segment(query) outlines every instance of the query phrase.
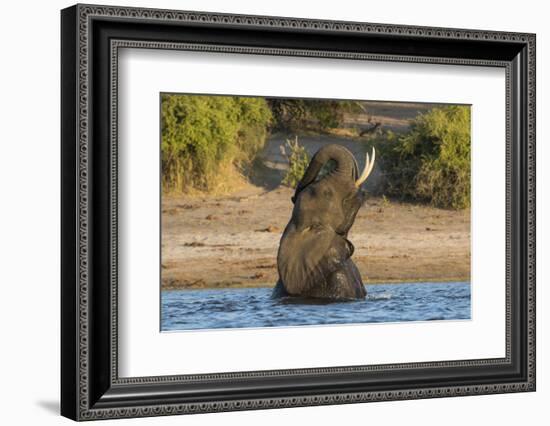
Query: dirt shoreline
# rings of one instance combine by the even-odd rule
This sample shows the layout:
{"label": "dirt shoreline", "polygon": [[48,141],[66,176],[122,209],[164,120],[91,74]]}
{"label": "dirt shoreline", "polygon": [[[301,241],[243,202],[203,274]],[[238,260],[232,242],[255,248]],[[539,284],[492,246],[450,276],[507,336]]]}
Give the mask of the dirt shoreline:
{"label": "dirt shoreline", "polygon": [[[162,289],[272,287],[277,280],[276,257],[280,236],[289,219],[292,207],[290,199],[293,190],[282,186],[269,191],[260,186],[249,185],[236,193],[225,196],[162,196]],[[470,211],[445,210],[422,205],[391,201],[371,196],[360,210],[349,236],[355,247],[354,259],[366,284],[416,282],[470,281]]]}
{"label": "dirt shoreline", "polygon": [[[192,290],[232,289],[261,288],[273,288],[275,284],[269,283],[254,283],[244,283],[240,285],[219,286],[214,283],[210,285],[200,286],[189,285],[185,286],[173,286],[167,285],[162,287],[162,291],[186,290],[187,289]],[[383,285],[396,285],[406,283],[423,284],[428,285],[442,283],[446,283],[457,284],[465,282],[469,282],[468,279],[462,278],[441,279],[437,281],[425,281],[424,279],[412,280],[406,279],[408,280],[380,281],[374,282],[368,281],[363,284],[370,286]]]}

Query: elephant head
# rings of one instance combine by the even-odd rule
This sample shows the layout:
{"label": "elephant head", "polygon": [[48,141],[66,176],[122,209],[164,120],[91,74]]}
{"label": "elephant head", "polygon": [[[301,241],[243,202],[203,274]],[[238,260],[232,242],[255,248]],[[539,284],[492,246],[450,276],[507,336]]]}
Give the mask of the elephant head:
{"label": "elephant head", "polygon": [[[364,200],[364,192],[360,187],[373,169],[375,153],[373,149],[371,161],[368,153],[364,170],[360,175],[355,159],[349,150],[342,146],[333,144],[322,147],[313,157],[292,198],[294,206],[291,218],[282,236],[277,257],[279,280],[274,295],[283,295],[322,298],[327,299],[347,299],[364,298],[366,293],[359,272],[351,259],[354,248],[347,235]],[[324,176],[319,179],[319,173],[328,162],[334,163],[332,169]]]}

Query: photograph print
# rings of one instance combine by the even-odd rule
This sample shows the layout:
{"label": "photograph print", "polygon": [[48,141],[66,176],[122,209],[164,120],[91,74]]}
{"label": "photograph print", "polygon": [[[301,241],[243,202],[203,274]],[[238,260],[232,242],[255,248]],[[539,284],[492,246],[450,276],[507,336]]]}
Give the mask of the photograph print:
{"label": "photograph print", "polygon": [[161,202],[161,308],[160,329],[164,332],[193,330],[334,325],[471,319],[471,251],[470,247],[471,167],[471,105],[351,100],[160,93]]}

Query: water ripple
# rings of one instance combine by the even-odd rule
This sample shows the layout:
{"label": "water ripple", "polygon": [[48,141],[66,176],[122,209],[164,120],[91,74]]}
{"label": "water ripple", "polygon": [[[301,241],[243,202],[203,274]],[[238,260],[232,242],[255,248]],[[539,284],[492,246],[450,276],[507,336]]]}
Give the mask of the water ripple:
{"label": "water ripple", "polygon": [[163,291],[161,297],[161,331],[168,331],[229,328],[260,327],[277,327],[326,324],[343,324],[466,319],[471,317],[470,306],[471,298],[469,282],[452,282],[448,283],[418,283],[384,284],[367,286],[367,299],[359,301],[334,303],[307,300],[274,300],[270,298],[271,288],[235,289],[181,290]]}

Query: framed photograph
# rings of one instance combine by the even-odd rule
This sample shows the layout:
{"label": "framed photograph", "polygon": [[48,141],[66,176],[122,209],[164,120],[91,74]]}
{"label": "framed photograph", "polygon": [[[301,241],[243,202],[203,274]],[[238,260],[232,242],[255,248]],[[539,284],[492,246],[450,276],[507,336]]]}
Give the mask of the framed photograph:
{"label": "framed photograph", "polygon": [[61,414],[75,420],[150,416],[530,391],[535,391],[535,34],[84,5],[77,5],[61,11],[62,89],[62,155]]}

